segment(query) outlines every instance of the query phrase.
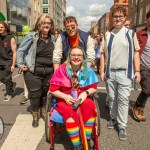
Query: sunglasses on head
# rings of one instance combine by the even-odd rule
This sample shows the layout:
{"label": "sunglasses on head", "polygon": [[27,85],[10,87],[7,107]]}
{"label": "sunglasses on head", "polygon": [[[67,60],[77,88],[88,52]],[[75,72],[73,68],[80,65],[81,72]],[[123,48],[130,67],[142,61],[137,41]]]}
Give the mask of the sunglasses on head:
{"label": "sunglasses on head", "polygon": [[[76,28],[75,25],[72,25],[72,26],[68,26],[66,28],[67,31],[71,30],[71,29],[75,29]],[[71,29],[70,28],[71,28]]]}

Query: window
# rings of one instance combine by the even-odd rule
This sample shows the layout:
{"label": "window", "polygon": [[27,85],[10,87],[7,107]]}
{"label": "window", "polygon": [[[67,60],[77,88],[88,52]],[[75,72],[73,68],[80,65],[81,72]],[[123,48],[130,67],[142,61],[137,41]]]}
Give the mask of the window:
{"label": "window", "polygon": [[44,7],[42,10],[44,14],[47,13],[49,13],[49,11],[48,7]]}
{"label": "window", "polygon": [[48,4],[48,0],[43,0],[42,3],[44,4]]}

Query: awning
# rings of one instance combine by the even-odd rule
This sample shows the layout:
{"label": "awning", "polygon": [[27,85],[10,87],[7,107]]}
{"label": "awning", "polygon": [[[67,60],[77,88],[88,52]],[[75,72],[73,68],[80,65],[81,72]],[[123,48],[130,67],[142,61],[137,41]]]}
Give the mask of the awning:
{"label": "awning", "polygon": [[6,19],[2,12],[0,12],[0,21],[5,21]]}

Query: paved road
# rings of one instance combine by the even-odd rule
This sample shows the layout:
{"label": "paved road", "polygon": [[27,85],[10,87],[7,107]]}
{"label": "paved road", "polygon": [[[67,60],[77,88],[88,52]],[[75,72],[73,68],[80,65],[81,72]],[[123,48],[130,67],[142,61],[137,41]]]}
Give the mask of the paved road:
{"label": "paved road", "polygon": [[[30,108],[29,103],[20,106],[19,102],[22,97],[23,90],[22,75],[17,75],[17,68],[13,75],[13,79],[17,84],[16,92],[14,94],[14,98],[9,102],[3,102],[4,95],[5,93],[5,89],[4,85],[0,83],[0,116],[3,118],[4,122],[5,131],[3,136],[0,140],[0,144],[1,150],[49,150],[49,143],[45,142],[44,127],[44,122],[40,118],[40,125],[37,129],[32,128],[31,124],[32,120],[32,117],[30,113]],[[143,122],[139,123],[134,120],[133,119],[131,111],[131,107],[134,103],[136,98],[140,91],[132,91],[130,98],[129,96],[130,101],[129,118],[127,132],[128,137],[126,141],[120,141],[118,138],[117,128],[115,129],[107,129],[107,122],[109,119],[108,111],[105,107],[106,92],[104,83],[101,83],[98,91],[99,97],[99,104],[101,116],[101,134],[99,138],[100,142],[100,149],[103,150],[150,150],[150,133],[149,129],[150,123],[150,102],[148,101],[145,109],[145,113],[147,117],[147,122]],[[57,150],[72,150],[71,145],[68,136],[64,130],[60,135],[59,140],[56,141],[55,148]]]}

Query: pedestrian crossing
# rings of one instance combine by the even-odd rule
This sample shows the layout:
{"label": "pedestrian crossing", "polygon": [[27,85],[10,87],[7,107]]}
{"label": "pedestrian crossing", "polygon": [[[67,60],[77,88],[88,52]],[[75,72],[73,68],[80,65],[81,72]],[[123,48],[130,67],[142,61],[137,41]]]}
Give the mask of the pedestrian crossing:
{"label": "pedestrian crossing", "polygon": [[32,115],[30,114],[19,114],[16,119],[15,123],[9,133],[9,134],[5,140],[5,141],[2,146],[0,150],[36,150],[36,148],[41,139],[44,134],[45,130],[45,125],[43,120],[41,118],[39,121],[39,127],[37,128],[33,128],[32,125]]}

